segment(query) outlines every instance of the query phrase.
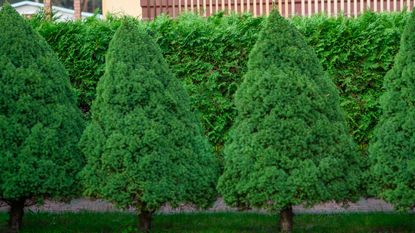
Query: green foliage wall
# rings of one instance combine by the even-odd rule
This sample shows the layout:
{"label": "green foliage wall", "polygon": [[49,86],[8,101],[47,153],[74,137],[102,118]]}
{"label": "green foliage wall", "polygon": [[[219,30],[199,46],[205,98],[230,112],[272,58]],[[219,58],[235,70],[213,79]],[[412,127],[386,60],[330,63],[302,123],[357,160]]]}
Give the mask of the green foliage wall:
{"label": "green foliage wall", "polygon": [[[184,81],[186,87],[190,94],[193,106],[201,112],[202,122],[210,141],[215,147],[215,151],[220,154],[229,129],[235,116],[234,106],[232,102],[233,94],[242,81],[241,77],[246,71],[246,64],[249,52],[256,40],[263,18],[254,18],[248,15],[240,16],[224,16],[220,14],[206,19],[193,15],[184,15],[177,20],[171,20],[165,17],[161,17],[147,24],[147,30],[156,40],[176,77]],[[293,18],[293,23],[305,36],[307,41],[315,50],[324,68],[328,72],[340,91],[342,105],[346,111],[346,116],[355,140],[360,145],[362,152],[366,153],[367,144],[380,112],[377,100],[382,91],[383,76],[391,67],[399,46],[400,36],[408,13],[391,13],[379,14],[367,13],[355,19],[337,18],[327,18],[319,15],[309,18]],[[106,21],[89,20],[85,22],[55,23],[33,20],[32,23],[56,51],[67,68],[73,85],[78,89],[81,107],[86,113],[95,94],[95,87],[98,79],[104,74],[104,57],[110,40],[120,24],[120,20],[111,19]]]}
{"label": "green foliage wall", "polygon": [[246,65],[249,53],[256,40],[262,19],[245,16],[240,17],[236,16],[224,17],[220,15],[206,19],[193,15],[185,15],[175,22],[166,18],[161,18],[149,24],[149,28],[163,50],[166,59],[178,78],[183,79],[189,93],[194,107],[202,113],[202,121],[207,135],[214,146],[216,152],[221,152],[229,129],[233,122],[235,115],[233,100],[233,95],[242,80],[242,76],[247,70]]}
{"label": "green foliage wall", "polygon": [[85,114],[89,112],[92,101],[95,97],[95,89],[98,81],[104,72],[105,64],[105,54],[108,49],[109,44],[115,32],[122,22],[118,21],[101,21],[91,18],[84,22],[80,21],[59,23],[44,21],[39,15],[39,18],[34,18],[31,22],[32,24],[53,48],[68,71],[72,85],[77,89],[79,106]]}
{"label": "green foliage wall", "polygon": [[367,13],[355,19],[333,18],[315,17],[309,20],[305,19],[295,19],[294,23],[305,36],[311,46],[313,46],[324,68],[328,72],[340,91],[342,105],[345,110],[354,138],[360,145],[362,152],[366,153],[369,140],[372,136],[372,132],[380,115],[378,100],[383,91],[382,86],[384,76],[392,67],[395,56],[398,52],[400,39],[407,17],[407,13],[387,13],[379,14]]}

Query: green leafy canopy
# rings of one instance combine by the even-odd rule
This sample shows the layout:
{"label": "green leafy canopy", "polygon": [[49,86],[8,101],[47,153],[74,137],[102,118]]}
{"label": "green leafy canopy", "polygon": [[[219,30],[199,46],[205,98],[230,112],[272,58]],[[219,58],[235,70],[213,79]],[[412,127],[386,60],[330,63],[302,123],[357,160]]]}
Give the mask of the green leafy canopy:
{"label": "green leafy canopy", "polygon": [[312,48],[307,45],[302,35],[287,21],[280,16],[277,11],[273,11],[268,18],[249,57],[248,70],[240,87],[236,93],[235,103],[238,114],[230,134],[230,139],[225,146],[225,170],[219,181],[218,187],[226,202],[234,206],[250,206],[261,207],[277,210],[293,205],[304,203],[311,205],[320,202],[330,200],[339,201],[356,198],[359,192],[360,176],[360,166],[357,149],[351,138],[339,105],[339,96],[337,90],[323,70]]}
{"label": "green leafy canopy", "polygon": [[46,42],[9,4],[5,4],[0,13],[0,156],[0,199],[11,201],[36,197],[64,197],[76,194],[79,190],[77,176],[83,164],[83,159],[76,147],[83,129],[83,122],[81,114],[77,107],[75,96],[69,82],[68,75],[63,66]]}
{"label": "green leafy canopy", "polygon": [[134,206],[140,210],[152,211],[167,203],[174,205],[184,202],[191,202],[201,206],[207,206],[215,197],[215,186],[218,172],[216,160],[207,141],[204,136],[197,118],[190,110],[190,101],[187,93],[169,69],[158,47],[142,26],[132,21],[126,21],[118,30],[110,44],[106,62],[106,70],[97,87],[97,97],[92,106],[92,120],[83,135],[81,142],[82,149],[87,159],[87,164],[82,174],[87,194],[107,199],[122,207]]}

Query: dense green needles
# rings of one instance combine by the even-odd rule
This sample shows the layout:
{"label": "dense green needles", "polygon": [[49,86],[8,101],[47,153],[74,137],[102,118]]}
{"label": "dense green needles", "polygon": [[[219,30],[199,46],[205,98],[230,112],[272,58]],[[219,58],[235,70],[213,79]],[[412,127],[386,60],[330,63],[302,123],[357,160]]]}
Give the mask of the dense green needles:
{"label": "dense green needles", "polygon": [[382,96],[380,100],[383,112],[378,125],[375,131],[375,136],[371,143],[370,148],[371,173],[373,180],[371,187],[371,191],[380,197],[393,204],[399,209],[406,209],[415,207],[415,101],[415,10],[408,21],[401,40],[401,46],[395,61],[394,67],[387,73],[384,83],[385,92]]}
{"label": "dense green needles", "polygon": [[[84,132],[84,122],[66,71],[48,44],[8,3],[0,11],[0,202],[9,204],[9,214],[0,214],[0,222],[8,223],[0,226],[0,231],[19,232],[24,222],[30,225],[22,232],[137,232],[136,221],[141,232],[150,232],[154,214],[161,206],[191,203],[202,208],[211,204],[218,196],[216,187],[229,205],[242,208],[262,208],[280,216],[243,213],[156,215],[154,232],[274,232],[278,228],[273,222],[279,218],[281,232],[293,232],[293,205],[304,204],[308,206],[327,201],[353,201],[368,192],[391,203],[399,210],[409,210],[415,205],[415,10],[409,17],[393,69],[387,73],[384,83],[385,92],[380,100],[383,113],[369,145],[369,160],[365,157],[372,130],[379,114],[377,101],[382,76],[390,67],[403,20],[408,16],[402,13],[387,20],[367,12],[357,21],[341,18],[307,21],[295,17],[292,21],[307,36],[308,40],[289,22],[273,11],[263,24],[257,17],[215,15],[206,20],[187,14],[176,20],[161,17],[154,22],[142,23],[130,18],[110,19],[104,23],[94,20],[64,24],[42,22],[35,18],[30,22],[59,46],[60,58],[71,64],[72,78],[81,98],[79,106],[90,120]],[[411,214],[380,215],[302,215],[294,222],[299,225],[295,232],[387,232],[392,231],[415,232]],[[105,199],[122,208],[134,207],[139,218],[133,219],[129,213],[31,214],[23,221],[24,206],[47,199],[68,199],[83,193],[87,196]],[[347,108],[355,137],[361,148],[361,155],[350,134],[340,103]],[[342,101],[337,89],[323,69],[315,52],[306,42],[315,48],[343,95]],[[345,36],[357,41],[364,37],[375,38],[355,47]],[[392,224],[367,224],[369,218]],[[75,43],[80,31],[89,36]],[[192,112],[192,108],[202,111],[202,118]],[[162,51],[175,71],[170,70],[163,56]],[[401,216],[403,225],[397,224],[396,216]],[[362,169],[368,165],[371,169],[362,175]],[[317,30],[330,29],[327,36]],[[398,25],[387,31],[391,21]],[[225,169],[217,184],[222,164]],[[372,23],[373,19],[383,19],[382,23]],[[83,52],[76,52],[79,45],[84,46]],[[103,73],[97,87],[95,96],[95,83]],[[224,153],[223,163],[214,156],[214,150],[221,160]],[[247,54],[250,59],[245,67]],[[184,80],[185,88],[178,79]]]}
{"label": "dense green needles", "polygon": [[274,10],[269,17],[260,34],[257,42],[251,52],[248,64],[248,70],[241,85],[236,94],[235,101],[238,114],[230,134],[230,140],[225,147],[225,170],[219,181],[219,189],[226,202],[234,206],[250,206],[266,208],[272,211],[280,211],[282,220],[281,225],[283,231],[291,231],[292,206],[300,203],[313,204],[329,200],[343,201],[356,198],[359,194],[360,166],[357,149],[350,136],[339,103],[338,93],[331,81],[325,74],[312,48],[307,45],[302,35],[286,20]]}
{"label": "dense green needles", "polygon": [[71,88],[67,73],[61,63],[43,38],[36,32],[27,23],[10,5],[6,4],[0,12],[0,198],[11,206],[9,224],[13,231],[18,230],[21,225],[24,203],[30,199],[41,199],[45,197],[67,197],[79,194],[80,190],[77,184],[77,174],[82,167],[84,161],[76,147],[83,129],[82,115],[77,107],[75,96]]}
{"label": "dense green needles", "polygon": [[92,106],[92,120],[83,135],[81,142],[82,149],[87,159],[87,164],[82,173],[87,195],[95,196],[109,200],[121,207],[135,207],[140,217],[140,228],[145,231],[149,230],[152,213],[165,203],[175,205],[185,202],[191,202],[203,207],[208,205],[216,196],[215,187],[218,171],[218,164],[206,139],[196,116],[190,109],[189,97],[185,90],[169,69],[158,47],[142,27],[131,21],[126,21],[117,31],[109,47],[106,64],[106,71],[97,87],[97,97]]}

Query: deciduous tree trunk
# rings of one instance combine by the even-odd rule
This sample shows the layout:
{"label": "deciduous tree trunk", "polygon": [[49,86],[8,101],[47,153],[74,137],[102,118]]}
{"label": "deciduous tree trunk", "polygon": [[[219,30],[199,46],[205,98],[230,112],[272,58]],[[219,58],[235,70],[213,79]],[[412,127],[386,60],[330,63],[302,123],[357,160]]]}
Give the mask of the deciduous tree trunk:
{"label": "deciduous tree trunk", "polygon": [[280,228],[281,232],[286,233],[290,233],[292,232],[293,224],[293,215],[292,206],[287,206],[289,207],[286,207],[280,211]]}
{"label": "deciduous tree trunk", "polygon": [[138,226],[140,231],[144,233],[146,233],[150,232],[151,228],[152,216],[152,212],[148,211],[141,211],[139,215],[139,226]]}
{"label": "deciduous tree trunk", "polygon": [[9,212],[9,219],[8,224],[10,232],[14,233],[19,232],[22,226],[22,222],[24,213],[24,208],[25,200],[23,199],[19,200],[9,202],[10,207]]}

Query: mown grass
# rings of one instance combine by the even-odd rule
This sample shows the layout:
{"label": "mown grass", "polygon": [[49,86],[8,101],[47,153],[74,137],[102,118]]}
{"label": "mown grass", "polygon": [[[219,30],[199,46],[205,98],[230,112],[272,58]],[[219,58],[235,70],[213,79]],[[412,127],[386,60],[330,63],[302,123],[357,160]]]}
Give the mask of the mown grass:
{"label": "mown grass", "polygon": [[[182,214],[160,215],[155,215],[153,232],[178,233],[259,233],[277,232],[278,217],[272,215],[249,213],[196,213],[194,214]],[[415,214],[379,213],[371,213],[367,214],[359,213],[352,214],[304,214],[296,215],[294,220],[295,228],[295,232],[332,233],[368,233],[415,232]],[[114,232],[125,233],[135,232],[135,227],[137,223],[136,217],[132,214],[128,213],[94,213],[85,212],[81,213],[66,213],[62,214],[42,213],[26,213],[24,221],[24,227],[21,233],[112,233]],[[0,213],[0,232],[5,232],[5,223],[7,219],[6,213]]]}

